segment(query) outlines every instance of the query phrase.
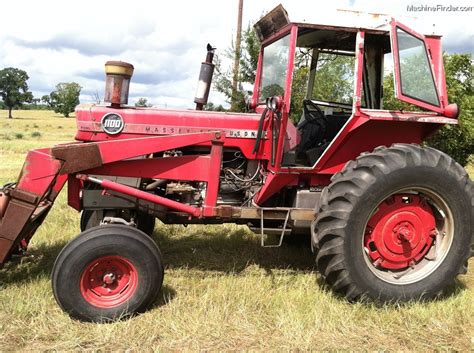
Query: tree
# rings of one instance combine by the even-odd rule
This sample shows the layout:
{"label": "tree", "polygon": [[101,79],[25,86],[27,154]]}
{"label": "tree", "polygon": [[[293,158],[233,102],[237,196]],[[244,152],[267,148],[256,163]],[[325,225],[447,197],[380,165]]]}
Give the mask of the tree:
{"label": "tree", "polygon": [[223,106],[219,104],[219,105],[216,106],[214,103],[210,102],[204,106],[204,110],[207,111],[217,111],[221,112],[226,111]]}
{"label": "tree", "polygon": [[41,99],[41,101],[45,104],[50,108],[53,109],[53,106],[51,100],[51,96],[49,95],[43,95]]}
{"label": "tree", "polygon": [[12,119],[12,109],[20,106],[24,103],[31,102],[33,98],[32,94],[29,90],[27,82],[29,78],[28,74],[24,71],[19,69],[10,67],[0,70],[0,96],[2,99],[4,104],[8,109],[9,113],[8,117]]}
{"label": "tree", "polygon": [[143,98],[139,98],[137,102],[135,104],[136,107],[150,107],[153,105],[148,103],[148,100],[149,99],[141,97]]}
{"label": "tree", "polygon": [[74,110],[77,105],[80,104],[79,98],[82,87],[77,83],[73,82],[67,83],[63,82],[56,85],[56,90],[50,93],[49,98],[47,96],[43,96],[42,99],[46,104],[53,108],[54,112],[62,114],[67,118]]}
{"label": "tree", "polygon": [[[236,43],[234,57],[233,77],[232,80],[232,95],[236,97],[238,86],[239,76],[239,67],[241,55],[241,48],[242,26],[243,0],[238,0],[239,4],[238,5],[238,17],[237,24]],[[231,102],[231,106],[231,110],[236,110],[236,106],[232,106],[239,103],[235,102]]]}
{"label": "tree", "polygon": [[474,153],[474,122],[472,118],[474,102],[474,67],[471,54],[444,54],[443,56],[445,69],[447,90],[450,103],[456,103],[460,110],[459,121],[459,125],[447,125],[442,128],[427,141],[428,145],[438,149],[450,155],[465,167]]}
{"label": "tree", "polygon": [[[449,54],[445,53],[443,56],[448,96],[450,103],[456,103],[460,109],[459,125],[446,125],[436,132],[426,143],[430,146],[440,150],[448,154],[461,164],[465,166],[469,161],[470,156],[474,154],[474,123],[471,118],[474,99],[474,67],[471,54]],[[384,109],[409,111],[420,110],[420,108],[398,100],[394,95],[394,90],[393,75],[391,74],[384,77]]]}
{"label": "tree", "polygon": [[[230,68],[226,70],[222,68],[222,62],[216,57],[216,66],[214,84],[214,89],[225,95],[227,102],[231,104],[231,111],[243,112],[246,108],[246,104],[245,100],[247,95],[243,88],[244,84],[253,84],[254,82],[260,48],[260,44],[253,28],[249,25],[242,33],[242,45],[239,57],[239,62],[238,85],[239,89],[234,92],[232,83],[233,77],[233,72]],[[232,42],[231,48],[227,49],[224,55],[229,59],[234,59],[236,51]]]}
{"label": "tree", "polygon": [[100,95],[98,90],[96,90],[91,96],[92,100],[97,104],[100,104],[102,100],[102,99]]}

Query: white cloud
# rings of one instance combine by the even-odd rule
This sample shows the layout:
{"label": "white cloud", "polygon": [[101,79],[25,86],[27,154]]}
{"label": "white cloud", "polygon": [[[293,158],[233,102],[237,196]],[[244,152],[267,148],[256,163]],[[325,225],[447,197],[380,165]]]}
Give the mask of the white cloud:
{"label": "white cloud", "polygon": [[[0,67],[14,66],[24,69],[30,74],[30,86],[36,96],[47,93],[59,82],[76,81],[83,86],[82,100],[89,100],[92,92],[103,92],[103,66],[106,60],[115,59],[129,61],[135,65],[135,75],[130,89],[132,103],[135,97],[145,96],[151,103],[173,107],[192,107],[200,63],[205,57],[205,46],[209,42],[216,46],[221,56],[235,35],[237,0],[171,1],[124,0],[108,1],[97,1],[85,0],[78,2],[45,0],[40,2],[32,1],[10,1],[2,4],[2,18],[0,22]],[[311,0],[281,0],[291,19],[328,19],[335,14],[335,9],[348,9],[388,14],[401,18],[420,32],[432,31],[434,22],[436,31],[444,35],[444,48],[453,51],[473,51],[474,31],[470,23],[473,12],[437,13],[430,12],[418,13],[407,12],[407,5],[430,4],[428,0],[423,2],[404,0],[379,1],[365,0],[337,0],[322,2]],[[255,21],[278,4],[278,0],[244,0],[244,26]],[[223,103],[223,96],[211,91],[210,99],[216,103]],[[455,0],[443,0],[455,5],[470,5],[471,1]]]}

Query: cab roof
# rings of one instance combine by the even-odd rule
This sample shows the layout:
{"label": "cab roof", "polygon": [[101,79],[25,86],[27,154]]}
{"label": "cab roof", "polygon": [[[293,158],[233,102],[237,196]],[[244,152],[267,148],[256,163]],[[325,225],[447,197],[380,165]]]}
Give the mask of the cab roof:
{"label": "cab roof", "polygon": [[[378,14],[347,10],[339,10],[330,14],[325,13],[324,16],[318,18],[316,22],[310,22],[305,18],[290,21],[288,14],[284,7],[280,4],[268,13],[254,25],[259,40],[263,42],[271,36],[290,24],[294,24],[301,28],[328,30],[346,32],[356,32],[362,29],[366,32],[376,34],[388,34],[390,30],[390,24],[392,17],[385,14]],[[402,19],[405,23],[410,24],[416,22],[418,28],[420,26],[416,19],[407,17]],[[431,37],[435,33],[429,33]],[[433,32],[433,27],[431,27],[431,32]]]}

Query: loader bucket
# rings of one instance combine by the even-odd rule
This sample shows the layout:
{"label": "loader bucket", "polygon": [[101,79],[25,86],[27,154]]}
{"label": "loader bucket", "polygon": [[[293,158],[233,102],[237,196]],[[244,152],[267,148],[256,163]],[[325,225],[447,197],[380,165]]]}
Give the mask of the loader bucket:
{"label": "loader bucket", "polygon": [[53,157],[50,149],[40,149],[29,152],[17,182],[7,185],[0,190],[0,268],[13,252],[26,248],[28,241],[45,218],[55,199],[67,179],[67,175],[59,175],[62,163]]}

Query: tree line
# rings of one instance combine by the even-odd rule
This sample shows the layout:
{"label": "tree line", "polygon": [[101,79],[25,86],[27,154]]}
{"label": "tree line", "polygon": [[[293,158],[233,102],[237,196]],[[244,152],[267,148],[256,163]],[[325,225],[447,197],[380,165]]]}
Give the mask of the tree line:
{"label": "tree line", "polygon": [[40,98],[35,98],[29,89],[28,84],[29,76],[26,71],[16,68],[11,67],[0,70],[0,109],[8,109],[8,118],[12,119],[12,110],[20,107],[24,108],[43,109],[50,109],[67,117],[73,112],[75,107],[80,103],[79,98],[82,87],[78,83],[72,82],[66,82],[58,83],[53,91],[48,95],[44,95]]}

